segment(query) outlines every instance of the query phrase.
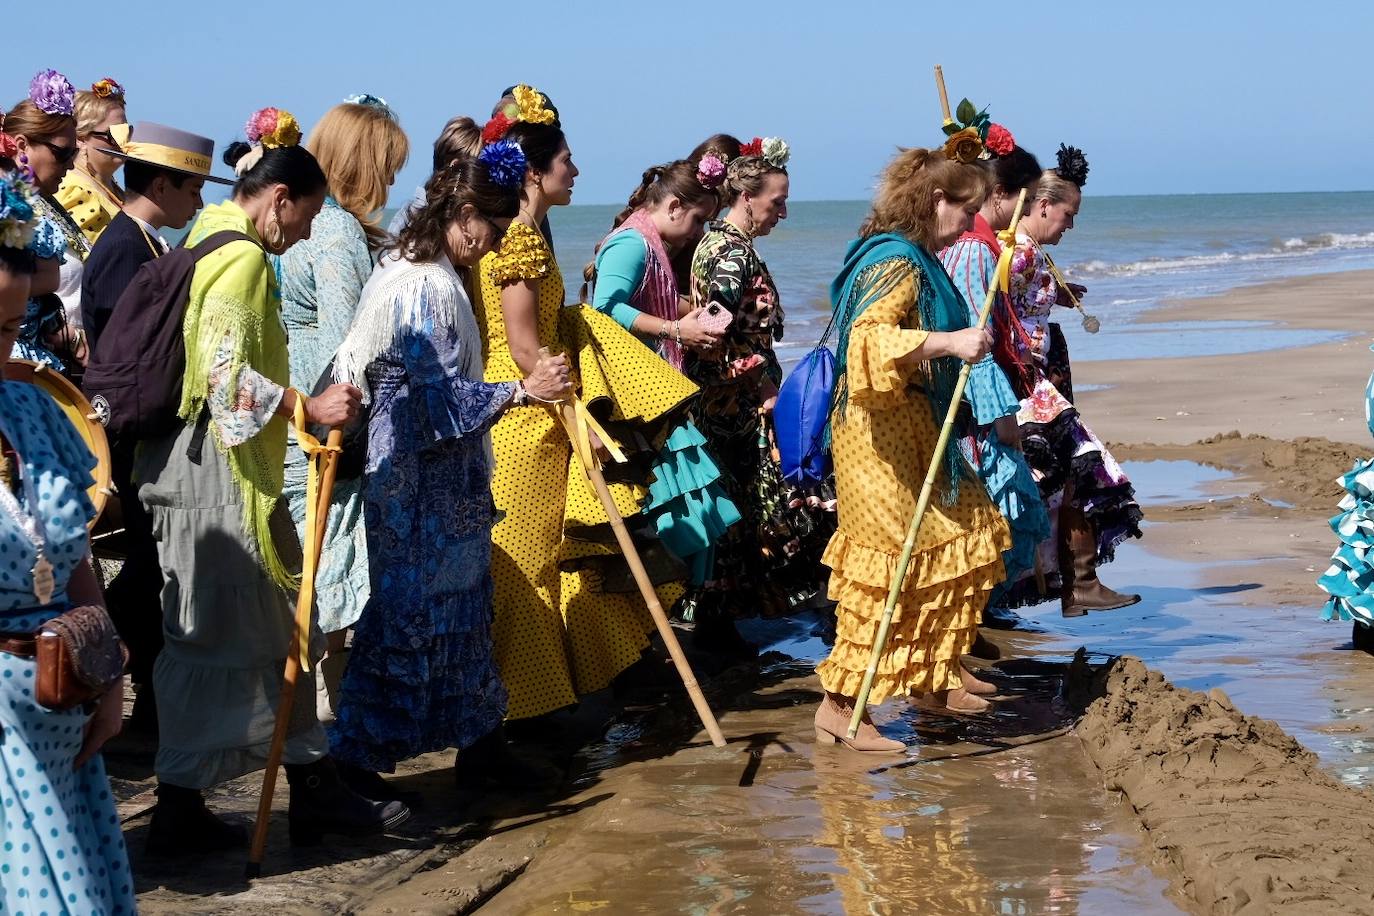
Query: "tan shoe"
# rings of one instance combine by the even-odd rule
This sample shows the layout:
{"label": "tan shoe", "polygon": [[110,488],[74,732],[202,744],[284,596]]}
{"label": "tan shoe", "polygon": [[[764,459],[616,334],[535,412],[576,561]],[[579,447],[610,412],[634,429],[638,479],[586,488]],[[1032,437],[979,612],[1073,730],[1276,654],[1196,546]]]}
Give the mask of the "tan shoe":
{"label": "tan shoe", "polygon": [[975,676],[969,667],[961,663],[961,678],[963,689],[970,694],[981,696],[992,696],[998,692],[998,687]]}
{"label": "tan shoe", "polygon": [[847,734],[854,707],[849,699],[835,694],[827,693],[815,715],[815,732],[818,744],[825,745],[839,742],[852,750],[873,753],[899,753],[906,750],[906,745],[902,742],[886,738],[879,734],[866,711],[861,721],[860,727],[855,737],[851,739]]}
{"label": "tan shoe", "polygon": [[991,704],[986,700],[972,694],[965,687],[943,691],[939,691],[933,694],[935,704],[950,712],[965,714],[976,714],[986,712],[991,708]]}

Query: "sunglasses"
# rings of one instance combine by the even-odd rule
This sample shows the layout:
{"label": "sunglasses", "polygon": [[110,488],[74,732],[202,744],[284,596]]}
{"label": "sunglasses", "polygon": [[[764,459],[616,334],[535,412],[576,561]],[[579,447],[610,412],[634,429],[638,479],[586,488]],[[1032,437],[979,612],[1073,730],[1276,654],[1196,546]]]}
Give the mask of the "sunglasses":
{"label": "sunglasses", "polygon": [[118,150],[118,144],[110,131],[98,131],[90,133],[90,136],[101,140]]}
{"label": "sunglasses", "polygon": [[509,223],[505,228],[501,226],[491,219],[483,216],[484,221],[491,227],[493,234],[493,238],[492,243],[494,247],[499,247],[503,240],[509,227]]}
{"label": "sunglasses", "polygon": [[35,141],[49,150],[58,164],[63,165],[69,165],[74,161],[79,152],[79,146],[61,146],[45,140]]}

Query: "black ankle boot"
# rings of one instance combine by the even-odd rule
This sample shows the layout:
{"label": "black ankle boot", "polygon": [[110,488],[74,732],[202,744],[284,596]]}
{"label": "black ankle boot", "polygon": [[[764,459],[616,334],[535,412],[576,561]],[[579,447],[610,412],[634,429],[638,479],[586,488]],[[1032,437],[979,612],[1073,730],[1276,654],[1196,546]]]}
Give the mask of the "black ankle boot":
{"label": "black ankle boot", "polygon": [[293,845],[306,846],[320,843],[324,834],[360,836],[382,833],[397,826],[409,818],[411,811],[399,801],[375,802],[358,795],[342,782],[331,758],[326,757],[311,764],[284,766],[290,787],[289,822],[290,839]]}
{"label": "black ankle boot", "polygon": [[423,796],[417,792],[406,791],[396,788],[377,772],[354,766],[341,760],[336,760],[335,766],[340,778],[349,789],[366,799],[376,802],[398,801],[413,810],[420,808],[423,802]]}
{"label": "black ankle boot", "polygon": [[562,780],[562,773],[550,764],[528,760],[512,752],[502,725],[457,753],[454,770],[455,781],[460,789],[473,790],[488,786],[510,790],[536,790],[559,784]]}
{"label": "black ankle boot", "polygon": [[248,836],[245,827],[224,822],[207,808],[199,790],[162,783],[155,790],[158,800],[154,808],[146,845],[146,853],[151,856],[172,857],[193,854],[219,852],[246,847]]}

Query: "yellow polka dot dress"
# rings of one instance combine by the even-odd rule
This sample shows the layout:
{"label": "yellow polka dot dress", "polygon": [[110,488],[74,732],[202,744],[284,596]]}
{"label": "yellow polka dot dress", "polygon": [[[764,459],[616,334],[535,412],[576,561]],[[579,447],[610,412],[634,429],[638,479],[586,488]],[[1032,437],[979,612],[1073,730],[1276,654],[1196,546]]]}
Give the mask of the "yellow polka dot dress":
{"label": "yellow polka dot dress", "polygon": [[[609,531],[607,514],[576,460],[562,426],[548,409],[538,405],[510,409],[493,429],[493,498],[503,517],[493,530],[494,638],[496,660],[509,693],[508,717],[516,719],[540,715],[574,703],[577,696],[604,688],[645,650],[653,623],[637,591],[611,594],[602,591],[603,570],[620,552]],[[696,390],[689,381],[611,319],[585,307],[563,308],[563,277],[547,244],[539,232],[517,221],[511,224],[500,251],[485,256],[478,268],[477,318],[483,333],[488,383],[524,377],[510,353],[500,301],[502,286],[526,280],[538,281],[537,332],[540,345],[570,357],[577,393],[614,435],[633,429],[621,442],[644,436],[647,448],[681,417]],[[617,507],[627,519],[641,510],[649,495],[643,481],[611,483]],[[661,585],[658,595],[666,608],[682,592],[678,584]]]}
{"label": "yellow polka dot dress", "polygon": [[[922,365],[900,366],[897,361],[925,340],[916,305],[919,270],[903,260],[890,269],[903,273],[887,296],[875,300],[852,324],[847,354],[848,403],[843,415],[832,417],[833,455],[838,494],[839,528],[822,559],[832,570],[828,596],[838,602],[838,635],[830,656],[817,669],[825,690],[855,698],[869,661],[889,588],[943,420],[934,418],[927,397],[920,389]],[[1002,552],[1010,547],[1010,530],[972,474],[968,486],[961,486],[954,506],[943,505],[940,480],[925,516],[898,600],[891,633],[875,678],[869,702],[879,703],[891,696],[951,689],[960,686],[958,658],[970,648],[990,592],[1003,578]]]}
{"label": "yellow polka dot dress", "polygon": [[79,169],[73,167],[64,177],[55,196],[60,205],[65,209],[79,227],[89,243],[94,244],[114,217],[121,211],[121,201],[110,196],[110,192],[99,185],[97,181]]}

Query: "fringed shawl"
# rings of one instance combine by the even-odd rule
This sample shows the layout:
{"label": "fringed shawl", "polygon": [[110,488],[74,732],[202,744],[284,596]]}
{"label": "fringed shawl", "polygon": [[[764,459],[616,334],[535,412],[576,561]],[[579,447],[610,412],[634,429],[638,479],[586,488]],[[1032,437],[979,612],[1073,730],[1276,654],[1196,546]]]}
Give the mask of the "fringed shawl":
{"label": "fringed shawl", "polygon": [[[236,390],[240,372],[247,366],[282,387],[290,385],[287,338],[281,315],[281,302],[275,274],[260,246],[235,241],[203,258],[195,268],[183,326],[186,352],[186,368],[178,416],[189,423],[197,422],[208,395],[210,371],[219,348],[227,342],[231,348],[229,374],[224,383]],[[217,447],[224,453],[243,502],[244,530],[255,537],[265,570],[281,586],[292,590],[300,584],[279,558],[268,521],[282,494],[288,428],[285,419],[274,415],[257,435],[238,445],[225,449],[217,433],[214,437]],[[218,231],[235,230],[256,241],[259,235],[246,213],[231,200],[205,208],[186,241],[191,247]]]}
{"label": "fringed shawl", "polygon": [[[890,269],[905,262],[917,276],[917,309],[923,330],[947,332],[969,327],[969,308],[939,261],[921,246],[900,235],[889,233],[854,240],[849,246],[842,269],[831,285],[831,298],[837,339],[836,388],[831,401],[842,418],[847,405],[847,352],[853,323],[870,305],[891,293],[904,277],[903,271]],[[962,365],[956,357],[941,357],[928,360],[923,387],[937,424],[947,416]],[[951,437],[945,456],[948,485],[941,498],[951,505],[957,496],[963,464],[957,438]]]}

